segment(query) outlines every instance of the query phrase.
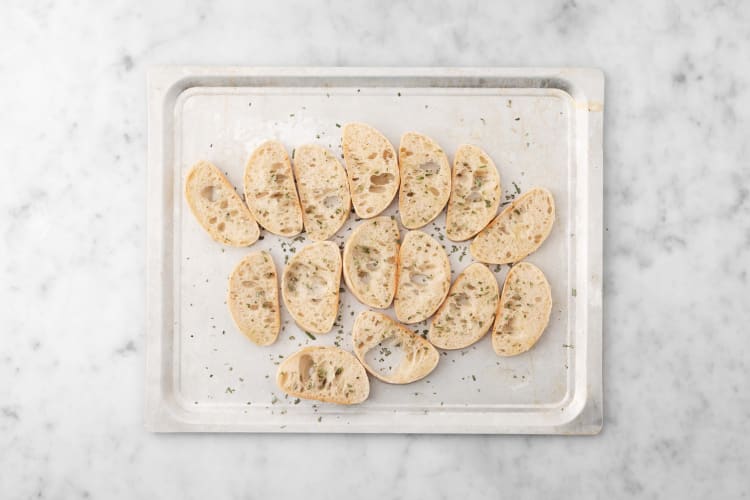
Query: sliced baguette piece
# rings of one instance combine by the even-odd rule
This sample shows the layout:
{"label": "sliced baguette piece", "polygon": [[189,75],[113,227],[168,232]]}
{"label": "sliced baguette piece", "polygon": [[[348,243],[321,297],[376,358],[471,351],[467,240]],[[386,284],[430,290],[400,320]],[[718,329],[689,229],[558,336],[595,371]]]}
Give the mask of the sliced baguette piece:
{"label": "sliced baguette piece", "polygon": [[395,313],[400,322],[410,324],[420,322],[430,317],[438,308],[445,298],[450,287],[450,263],[447,255],[441,244],[432,237],[421,231],[409,231],[405,236],[399,252],[398,264],[397,287],[394,303]]}
{"label": "sliced baguette piece", "polygon": [[546,188],[533,188],[524,194],[509,205],[484,229],[475,237],[470,246],[470,253],[475,259],[485,263],[502,264],[517,262],[537,250],[549,235],[555,218],[555,206],[553,196]]}
{"label": "sliced baguette piece", "polygon": [[272,233],[282,236],[292,236],[301,232],[303,226],[302,213],[295,185],[291,164],[284,146],[279,141],[267,141],[254,150],[246,165],[244,176],[244,189],[246,202],[253,215],[260,225]]}
{"label": "sliced baguette piece", "polygon": [[416,229],[424,226],[437,217],[443,209],[448,201],[451,190],[451,170],[447,157],[441,148],[430,138],[424,135],[413,132],[407,132],[402,136],[399,149],[400,186],[399,203],[399,208],[402,224],[409,229]]}
{"label": "sliced baguette piece", "polygon": [[548,282],[542,271],[533,264],[526,262],[521,262],[514,265],[508,273],[503,288],[497,311],[492,334],[492,342],[495,352],[501,356],[513,356],[527,351],[538,341],[548,324],[552,307],[551,290]]}
{"label": "sliced baguette piece", "polygon": [[282,297],[287,308],[297,324],[305,331],[322,334],[330,331],[336,318],[338,310],[342,263],[338,245],[329,241],[322,241],[305,246],[290,259],[282,274]]}
{"label": "sliced baguette piece", "polygon": [[399,171],[395,149],[386,137],[376,129],[364,123],[348,123],[343,126],[342,135],[342,147],[348,178],[352,201],[356,214],[361,218],[370,218],[378,215],[389,206],[398,191],[399,185]]}
{"label": "sliced baguette piece", "polygon": [[357,298],[361,303],[374,308],[386,308],[390,306],[396,290],[396,282],[397,264],[399,249],[399,231],[397,223],[392,217],[381,216],[363,222],[352,232],[345,244],[343,254],[343,273],[345,282],[348,288]]}
{"label": "sliced baguette piece", "polygon": [[203,228],[215,241],[234,247],[242,247],[252,245],[259,237],[259,227],[252,215],[228,180],[218,168],[206,161],[200,161],[191,168],[186,177],[185,186],[185,196],[192,213]]}
{"label": "sliced baguette piece", "polygon": [[351,203],[346,172],[331,152],[321,146],[309,144],[297,147],[293,160],[293,167],[302,210],[304,226],[306,232],[312,240],[319,241],[328,239],[338,231],[347,219],[351,208]]}
{"label": "sliced baguette piece", "polygon": [[499,173],[495,164],[486,152],[476,146],[464,144],[457,149],[454,159],[454,165],[452,174],[451,193],[448,205],[446,219],[446,236],[453,241],[464,241],[474,236],[491,221],[497,212],[501,196],[501,186]]}
{"label": "sliced baguette piece", "polygon": [[[437,365],[440,357],[439,353],[429,342],[394,320],[382,313],[370,311],[363,311],[356,319],[352,331],[355,355],[368,371],[377,378],[385,382],[393,384],[407,384],[423,378],[433,371]],[[369,351],[379,348],[388,356],[392,355],[394,351],[399,351],[402,355],[400,363],[396,366],[385,366],[380,370],[367,363],[366,356]]]}
{"label": "sliced baguette piece", "polygon": [[311,346],[302,349],[291,355],[279,365],[276,381],[279,388],[290,396],[346,405],[362,403],[369,397],[369,382],[365,369],[353,354],[335,347]]}
{"label": "sliced baguette piece", "polygon": [[432,321],[428,335],[428,340],[435,346],[442,349],[461,349],[469,346],[481,339],[490,330],[497,307],[499,290],[496,279],[490,270],[484,265],[480,263],[473,263],[464,270],[456,279],[451,288],[446,299],[440,307]]}
{"label": "sliced baguette piece", "polygon": [[227,303],[232,317],[240,331],[256,344],[263,346],[271,345],[277,339],[280,328],[280,310],[278,293],[277,274],[272,258],[267,252],[255,252],[248,255],[240,261],[231,274],[229,279]]}

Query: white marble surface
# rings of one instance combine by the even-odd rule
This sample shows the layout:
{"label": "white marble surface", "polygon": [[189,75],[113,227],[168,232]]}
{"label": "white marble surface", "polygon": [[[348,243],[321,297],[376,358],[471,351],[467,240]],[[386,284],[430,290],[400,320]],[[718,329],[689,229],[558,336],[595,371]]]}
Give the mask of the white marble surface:
{"label": "white marble surface", "polygon": [[[0,193],[0,498],[272,498],[281,497],[333,498],[360,488],[362,498],[597,498],[736,498],[750,496],[750,459],[748,373],[750,306],[750,145],[750,2],[648,2],[637,7],[626,2],[527,2],[503,6],[498,2],[413,2],[248,2],[238,9],[234,2],[52,2],[9,0],[0,4],[0,157],[4,175]],[[607,75],[605,138],[605,426],[598,437],[152,435],[142,427],[144,318],[145,70],[150,65],[163,63],[273,65],[540,65],[601,67]]]}

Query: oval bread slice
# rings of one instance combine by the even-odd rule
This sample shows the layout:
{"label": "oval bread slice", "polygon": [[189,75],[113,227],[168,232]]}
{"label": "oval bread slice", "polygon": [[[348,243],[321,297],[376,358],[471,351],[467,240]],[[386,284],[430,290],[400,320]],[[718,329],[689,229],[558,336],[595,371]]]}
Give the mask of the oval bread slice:
{"label": "oval bread slice", "polygon": [[494,163],[487,153],[478,147],[471,145],[465,144],[458,147],[455,155],[451,186],[451,194],[448,204],[446,220],[446,236],[453,241],[464,241],[474,236],[489,223],[495,215],[500,204],[501,188],[499,173]]}
{"label": "oval bread slice", "polygon": [[506,278],[499,303],[492,335],[492,342],[495,352],[501,356],[513,356],[529,350],[538,340],[548,324],[552,306],[551,289],[542,271],[531,263],[521,262],[512,267]]}
{"label": "oval bread slice", "polygon": [[396,290],[396,284],[397,262],[399,250],[399,230],[396,222],[392,217],[381,216],[361,223],[350,235],[345,244],[343,254],[343,274],[346,285],[359,301],[368,306],[375,308],[386,308],[390,306]]}
{"label": "oval bread slice", "polygon": [[399,203],[399,208],[402,224],[409,229],[419,228],[427,224],[438,216],[448,201],[451,190],[451,170],[447,157],[441,148],[431,139],[424,135],[412,132],[408,132],[402,136],[399,149],[400,186]]}
{"label": "oval bread slice", "polygon": [[555,218],[555,204],[551,193],[543,188],[534,188],[524,194],[509,205],[483,230],[475,237],[470,246],[470,253],[476,259],[484,263],[501,264],[518,262],[539,248],[549,235]]}
{"label": "oval bread slice", "polygon": [[318,241],[325,240],[334,235],[341,227],[347,219],[351,206],[350,197],[346,172],[333,154],[323,147],[311,144],[297,147],[293,160],[293,166],[303,217],[304,227],[306,232],[312,240]]}
{"label": "oval bread slice", "polygon": [[[434,370],[438,363],[440,356],[438,351],[427,341],[407,328],[381,313],[370,311],[364,311],[357,317],[352,331],[355,354],[359,360],[372,375],[385,382],[393,384],[407,384],[418,380],[426,376]],[[385,368],[386,373],[371,366],[366,362],[366,356],[369,351],[379,347],[391,356],[393,350],[400,350],[403,355],[398,366]]]}
{"label": "oval bread slice", "polygon": [[297,324],[306,331],[322,334],[330,331],[336,318],[338,310],[341,273],[341,258],[338,247],[334,242],[322,241],[305,246],[291,258],[282,275],[282,297],[287,308]]}
{"label": "oval bread slice", "polygon": [[344,125],[342,132],[342,148],[347,171],[352,201],[356,214],[361,218],[370,218],[378,215],[389,206],[398,191],[399,185],[399,171],[395,149],[384,135],[371,126],[361,123],[349,123]]}
{"label": "oval bread slice", "polygon": [[487,267],[480,263],[473,263],[464,270],[456,279],[451,288],[446,299],[440,307],[432,321],[428,335],[428,340],[435,346],[442,349],[459,349],[467,347],[481,339],[485,335],[492,325],[492,321],[497,309],[499,291],[495,277]]}
{"label": "oval bread slice", "polygon": [[255,218],[260,225],[272,233],[282,236],[292,236],[301,232],[303,226],[302,213],[296,189],[289,157],[283,145],[277,141],[267,141],[254,150],[246,165],[244,177],[244,188],[247,205]]}
{"label": "oval bread slice", "polygon": [[422,231],[410,231],[405,236],[399,253],[398,266],[397,287],[394,305],[397,318],[404,323],[416,323],[428,318],[436,311],[445,298],[450,287],[450,265],[446,252],[440,243]]}
{"label": "oval bread slice", "polygon": [[280,328],[280,312],[276,270],[272,259],[267,252],[254,252],[243,258],[235,268],[229,278],[229,289],[227,302],[232,318],[242,333],[258,345],[264,346],[272,344],[277,338]]}
{"label": "oval bread slice", "polygon": [[199,223],[215,241],[235,247],[249,246],[259,238],[259,228],[254,218],[234,188],[218,168],[206,161],[200,161],[191,168],[186,177],[185,186],[185,196],[191,211]]}
{"label": "oval bread slice", "polygon": [[296,397],[346,405],[360,403],[366,400],[369,395],[369,381],[365,370],[355,356],[344,350],[334,347],[310,346],[297,351],[280,364],[277,373],[277,384],[280,389],[291,396]]}

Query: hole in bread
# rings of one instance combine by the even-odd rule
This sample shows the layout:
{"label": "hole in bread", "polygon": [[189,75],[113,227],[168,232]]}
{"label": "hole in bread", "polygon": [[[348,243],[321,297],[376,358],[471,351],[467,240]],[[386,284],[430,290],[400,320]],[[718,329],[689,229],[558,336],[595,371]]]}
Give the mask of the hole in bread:
{"label": "hole in bread", "polygon": [[223,232],[225,229],[225,224],[226,223],[222,222],[217,225],[217,230]]}
{"label": "hole in bread", "polygon": [[382,158],[387,161],[393,157],[393,154],[391,150],[389,149],[384,149],[382,153]]}
{"label": "hole in bread", "polygon": [[310,355],[305,354],[300,356],[298,368],[298,372],[300,377],[300,383],[305,384],[311,378],[314,372],[314,361]]}
{"label": "hole in bread", "polygon": [[377,157],[377,153],[376,152],[372,152],[374,153],[369,154],[367,158],[371,160]]}
{"label": "hole in bread", "polygon": [[373,207],[366,207],[368,208],[364,211],[368,214],[370,214],[374,211]]}
{"label": "hole in bread", "polygon": [[262,191],[255,194],[256,199],[259,199],[264,197],[268,195],[268,192],[266,191]]}
{"label": "hole in bread", "polygon": [[401,342],[397,336],[394,335],[387,337],[371,347],[364,355],[365,362],[370,368],[381,376],[388,377],[396,375],[404,369],[399,369],[401,364],[407,360],[407,355],[404,350]]}
{"label": "hole in bread", "polygon": [[357,271],[357,277],[360,282],[365,286],[368,286],[370,281],[370,273],[362,269],[361,269]]}
{"label": "hole in bread", "polygon": [[431,283],[429,277],[423,274],[419,273],[415,273],[410,275],[410,281],[414,284],[420,286],[426,286]]}
{"label": "hole in bread", "polygon": [[335,208],[341,206],[341,200],[339,196],[333,195],[325,198],[323,201],[324,206],[328,208]]}
{"label": "hole in bread", "polygon": [[241,283],[243,287],[251,287],[255,285],[256,283],[253,281],[242,281],[242,283]]}
{"label": "hole in bread", "polygon": [[384,187],[393,182],[394,177],[393,174],[387,173],[381,173],[383,174],[371,175],[370,178],[370,182],[369,191],[377,193],[384,192],[386,188]]}
{"label": "hole in bread", "polygon": [[217,217],[213,216],[215,217],[211,217],[208,222],[210,223],[208,224],[215,224],[217,221]]}
{"label": "hole in bread", "polygon": [[436,197],[440,195],[440,191],[436,188],[432,186],[428,188],[431,194],[432,193]]}
{"label": "hole in bread", "polygon": [[423,175],[428,176],[434,175],[438,173],[440,169],[440,167],[436,162],[432,161],[428,161],[428,162],[420,164],[419,167]]}
{"label": "hole in bread", "polygon": [[462,292],[455,294],[453,297],[453,301],[458,307],[462,307],[470,305],[470,300],[467,294],[466,294]]}
{"label": "hole in bread", "polygon": [[[222,202],[220,204],[220,208],[222,209],[226,209],[228,206],[228,201],[226,200],[222,200]],[[236,209],[234,212],[236,213]]]}
{"label": "hole in bread", "polygon": [[472,191],[466,198],[467,202],[472,203],[481,202],[483,198],[482,198],[481,194],[475,191]]}
{"label": "hole in bread", "polygon": [[271,194],[270,198],[273,199],[279,199],[283,197],[283,193],[277,191],[272,194]]}
{"label": "hole in bread", "polygon": [[288,177],[286,175],[282,174],[276,174],[274,179],[277,184],[279,184],[287,180]]}
{"label": "hole in bread", "polygon": [[201,191],[201,196],[211,202],[217,201],[219,196],[219,188],[214,186],[205,186]]}

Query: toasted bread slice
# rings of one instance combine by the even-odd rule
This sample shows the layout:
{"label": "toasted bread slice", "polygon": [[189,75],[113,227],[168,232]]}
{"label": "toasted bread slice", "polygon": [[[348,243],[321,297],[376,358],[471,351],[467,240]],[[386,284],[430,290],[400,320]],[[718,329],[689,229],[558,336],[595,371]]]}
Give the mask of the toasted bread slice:
{"label": "toasted bread slice", "polygon": [[384,135],[371,126],[361,123],[346,123],[342,131],[342,146],[347,172],[352,201],[356,214],[361,218],[370,218],[378,215],[389,206],[398,191],[399,185],[399,173],[395,149]]}
{"label": "toasted bread slice", "polygon": [[300,233],[303,226],[302,213],[296,189],[289,157],[283,145],[277,141],[267,141],[254,150],[246,165],[244,177],[244,187],[246,203],[258,223],[267,230],[275,234],[288,237]]}
{"label": "toasted bread slice", "polygon": [[450,287],[450,265],[446,252],[440,243],[422,231],[409,231],[405,236],[399,253],[398,264],[397,289],[394,302],[394,306],[397,318],[404,323],[416,323],[428,318],[436,311],[445,298]]}
{"label": "toasted bread slice", "polygon": [[451,190],[451,170],[447,157],[441,148],[431,139],[424,135],[412,132],[407,132],[402,136],[399,149],[400,186],[399,203],[399,208],[402,224],[409,229],[416,229],[424,226],[437,217],[443,209],[448,201]]}
{"label": "toasted bread slice", "polygon": [[534,188],[524,194],[509,205],[484,229],[475,237],[470,246],[470,253],[476,259],[484,263],[501,264],[518,262],[539,248],[549,235],[555,218],[555,204],[551,193],[543,188]]}
{"label": "toasted bread slice", "polygon": [[[427,341],[407,328],[382,313],[370,311],[364,311],[357,317],[352,331],[355,354],[359,360],[372,375],[385,382],[393,384],[407,384],[418,380],[426,376],[434,370],[438,363],[440,356],[438,351]],[[388,365],[380,369],[373,366],[366,361],[366,356],[368,352],[379,347],[383,356],[390,357],[394,351],[399,351],[402,355],[400,362],[396,366]],[[384,363],[390,361],[383,357]]]}
{"label": "toasted bread slice", "polygon": [[345,243],[343,255],[343,269],[344,279],[347,286],[360,302],[374,308],[387,308],[392,303],[396,288],[396,282],[397,262],[399,250],[399,230],[396,222],[392,217],[381,216],[361,223],[351,234]]}
{"label": "toasted bread slice", "polygon": [[495,352],[501,356],[513,356],[527,351],[538,341],[548,324],[552,306],[551,289],[543,273],[539,268],[528,262],[520,262],[512,267],[506,278],[499,303],[492,334],[492,342]]}
{"label": "toasted bread slice", "polygon": [[487,153],[478,147],[472,145],[464,144],[457,149],[454,160],[450,198],[448,204],[446,219],[446,236],[453,241],[464,241],[474,236],[482,229],[489,224],[495,215],[500,203],[501,191],[500,176],[494,163]]}
{"label": "toasted bread slice", "polygon": [[369,395],[369,381],[365,370],[355,356],[344,350],[334,347],[310,346],[297,351],[281,363],[277,372],[277,384],[280,389],[291,396],[296,397],[346,405],[362,403]]}
{"label": "toasted bread slice", "polygon": [[303,216],[305,230],[311,239],[317,241],[326,240],[335,234],[345,222],[350,212],[351,204],[346,172],[331,152],[321,146],[309,144],[297,147],[293,160],[293,165]]}
{"label": "toasted bread slice", "polygon": [[243,258],[233,271],[229,279],[229,289],[227,302],[232,318],[242,333],[258,345],[264,346],[272,344],[277,338],[280,328],[280,311],[276,270],[271,256],[265,252],[254,252]]}
{"label": "toasted bread slice", "polygon": [[282,297],[287,308],[297,324],[306,331],[322,334],[330,331],[337,316],[341,275],[341,256],[337,245],[329,241],[322,241],[305,246],[291,258],[282,275]]}
{"label": "toasted bread slice", "polygon": [[498,286],[495,278],[491,271],[484,265],[480,263],[473,263],[458,276],[451,288],[446,299],[440,307],[432,321],[428,335],[428,340],[435,346],[442,349],[461,349],[467,347],[481,339],[491,327],[498,303]]}
{"label": "toasted bread slice", "polygon": [[259,228],[254,218],[233,187],[221,171],[209,162],[200,161],[191,168],[186,177],[185,186],[185,196],[191,211],[199,223],[215,241],[231,246],[238,247],[248,246],[254,243],[259,237]]}

